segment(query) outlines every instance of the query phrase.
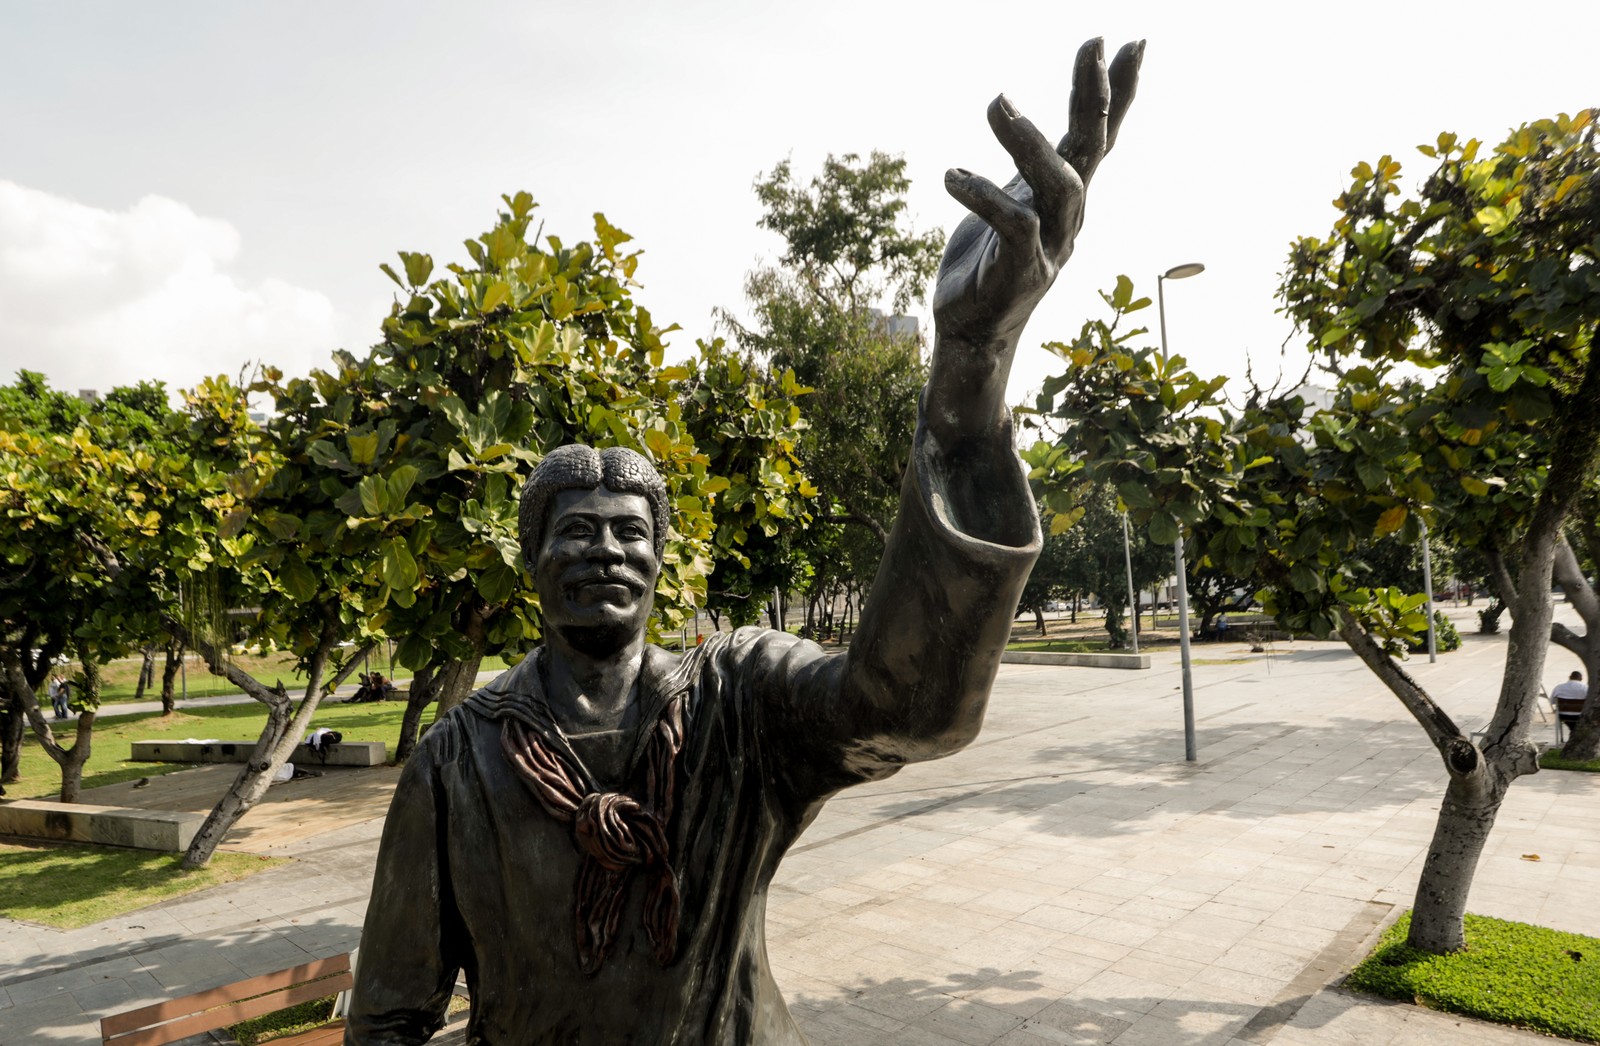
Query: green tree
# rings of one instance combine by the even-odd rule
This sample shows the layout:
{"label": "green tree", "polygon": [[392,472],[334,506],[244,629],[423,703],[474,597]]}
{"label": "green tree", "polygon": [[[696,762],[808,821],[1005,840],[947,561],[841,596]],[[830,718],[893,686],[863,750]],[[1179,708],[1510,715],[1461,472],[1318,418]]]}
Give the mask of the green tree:
{"label": "green tree", "polygon": [[[164,596],[158,579],[136,572],[109,574],[101,568],[104,555],[157,541],[157,515],[148,507],[162,484],[183,481],[170,464],[142,449],[119,447],[127,437],[110,419],[88,416],[69,436],[0,430],[0,475],[6,477],[0,497],[0,545],[5,551],[0,587],[0,669],[4,670],[6,697],[15,724],[28,720],[41,746],[62,771],[61,801],[77,801],[98,707],[100,666],[127,654],[156,630]],[[59,739],[39,709],[36,693],[59,657],[71,655],[81,666],[73,678],[71,709],[78,714],[71,746]]]}
{"label": "green tree", "polygon": [[[1422,151],[1437,164],[1416,198],[1403,199],[1395,160],[1358,165],[1331,237],[1296,242],[1281,292],[1287,310],[1326,354],[1335,385],[1328,406],[1312,408],[1301,395],[1252,393],[1238,410],[1218,398],[1221,378],[1207,383],[1149,351],[1131,349],[1114,324],[1092,323],[1062,352],[1070,370],[1047,385],[1038,410],[1063,420],[1066,437],[1029,453],[1042,483],[1072,483],[1079,469],[1114,482],[1159,540],[1211,518],[1224,524],[1203,550],[1220,565],[1262,578],[1265,607],[1288,629],[1341,637],[1412,714],[1438,752],[1448,781],[1418,889],[1408,943],[1435,953],[1463,948],[1461,921],[1479,857],[1509,785],[1538,766],[1528,732],[1551,634],[1551,581],[1568,517],[1592,483],[1600,450],[1600,360],[1590,351],[1600,310],[1594,229],[1600,226],[1600,170],[1592,111],[1520,127],[1485,160],[1477,143],[1445,135]],[[1426,625],[1419,594],[1361,583],[1359,550],[1391,535],[1414,544],[1425,523],[1456,546],[1482,553],[1514,619],[1500,695],[1481,744],[1474,743],[1395,659]],[[1122,285],[1109,299],[1119,318],[1142,307]],[[1422,368],[1429,381],[1401,376],[1400,364]]]}
{"label": "green tree", "polygon": [[383,324],[384,339],[362,362],[341,353],[334,373],[313,375],[311,382],[265,383],[289,425],[303,427],[321,403],[349,402],[330,411],[308,453],[346,528],[368,532],[411,519],[406,541],[391,541],[371,569],[359,611],[367,629],[396,639],[398,661],[415,672],[396,758],[408,756],[425,706],[437,697],[440,713],[465,698],[485,655],[520,659],[542,635],[536,595],[525,581],[517,526],[521,484],[546,451],[568,442],[631,446],[650,457],[665,478],[675,511],[658,588],[654,628],[672,631],[705,597],[706,579],[718,557],[737,557],[746,537],[802,515],[806,486],[793,454],[796,385],[791,374],[764,385],[713,343],[684,365],[665,365],[665,330],[632,298],[640,252],[625,249],[631,238],[597,213],[593,240],[569,246],[555,235],[538,240],[531,196],[510,195],[493,228],[466,244],[469,263],[451,265],[440,279],[429,256],[402,252],[400,270],[384,267],[404,292]]}
{"label": "green tree", "polygon": [[[704,606],[716,623],[724,613],[735,627],[756,623],[764,606],[769,608],[772,628],[782,628],[782,596],[803,580],[804,561],[793,550],[797,535],[810,520],[811,501],[818,492],[798,471],[798,441],[805,426],[798,398],[811,391],[798,384],[792,371],[772,373],[758,361],[732,352],[721,338],[699,344],[697,367],[673,389],[695,444],[707,457],[710,474],[727,478],[729,486],[717,497],[717,534],[712,546],[713,571],[708,579]],[[766,501],[768,489],[785,489],[792,493],[776,506]],[[761,482],[764,469],[778,474]]]}
{"label": "green tree", "polygon": [[[50,389],[42,375],[23,370],[14,386],[0,387],[0,471],[6,478],[0,498],[0,665],[4,671],[4,777],[15,780],[24,720],[31,722],[41,747],[61,767],[63,802],[77,799],[83,766],[89,755],[99,694],[99,667],[156,636],[165,589],[158,578],[132,574],[114,579],[101,570],[101,553],[155,540],[150,505],[164,483],[183,482],[169,459],[174,416],[158,383],[117,389],[94,403]],[[36,693],[58,660],[71,654],[79,663],[71,704],[78,714],[73,745],[63,745],[39,711]]]}
{"label": "green tree", "polygon": [[[864,160],[854,153],[828,159],[807,185],[797,182],[787,160],[757,179],[755,190],[765,210],[760,225],[782,236],[786,248],[778,264],[752,272],[744,289],[753,320],[747,326],[725,312],[722,317],[738,344],[775,372],[792,371],[799,383],[811,390],[804,403],[807,425],[800,442],[800,459],[820,494],[820,510],[795,552],[805,558],[813,618],[823,596],[865,589],[891,526],[915,425],[917,397],[926,378],[921,339],[881,311],[904,312],[920,299],[939,262],[943,232],[915,233],[907,223],[905,161],[876,151]],[[865,529],[868,539],[831,533],[838,526]]]}

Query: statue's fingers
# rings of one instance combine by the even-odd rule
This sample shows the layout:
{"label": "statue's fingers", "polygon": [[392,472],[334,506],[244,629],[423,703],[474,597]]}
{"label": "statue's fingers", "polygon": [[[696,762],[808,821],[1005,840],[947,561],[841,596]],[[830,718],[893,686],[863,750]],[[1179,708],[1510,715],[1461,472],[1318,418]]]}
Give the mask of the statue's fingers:
{"label": "statue's fingers", "polygon": [[1015,199],[988,179],[963,169],[953,168],[946,172],[945,185],[948,192],[980,219],[987,224],[1005,241],[1018,244],[1031,252],[1037,250],[1036,243],[1039,230],[1039,216],[1034,210]]}
{"label": "statue's fingers", "polygon": [[1111,90],[1103,53],[1104,39],[1096,38],[1082,44],[1076,56],[1069,112],[1069,130],[1058,146],[1059,153],[1087,185],[1106,151],[1111,100]]}
{"label": "statue's fingers", "polygon": [[1019,175],[1031,191],[1033,209],[1037,213],[1040,242],[1052,254],[1071,231],[1069,227],[1074,203],[1082,192],[1082,183],[1047,138],[1025,117],[1016,110],[1002,94],[989,107],[988,118],[995,135],[1017,164]]}
{"label": "statue's fingers", "polygon": [[1031,188],[1036,199],[1043,201],[1057,201],[1070,189],[1069,177],[1060,155],[1030,120],[1019,113],[1003,93],[991,103],[987,112],[988,121],[997,139],[1012,157],[1022,178]]}
{"label": "statue's fingers", "polygon": [[1110,100],[1105,153],[1114,147],[1120,126],[1135,96],[1146,41],[1140,40],[1124,45],[1112,61],[1109,72]]}

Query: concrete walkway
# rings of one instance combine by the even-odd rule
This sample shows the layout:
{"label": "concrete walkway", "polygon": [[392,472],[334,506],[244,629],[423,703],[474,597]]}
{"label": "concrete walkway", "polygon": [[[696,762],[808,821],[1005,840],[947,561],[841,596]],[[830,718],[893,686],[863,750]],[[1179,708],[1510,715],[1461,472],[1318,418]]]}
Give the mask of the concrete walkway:
{"label": "concrete walkway", "polygon": [[[1442,789],[1443,773],[1419,729],[1342,645],[1299,642],[1257,656],[1234,644],[1196,647],[1199,763],[1184,764],[1176,657],[1161,652],[1151,672],[1008,665],[1001,670],[984,733],[965,753],[836,797],[790,855],[772,889],[767,919],[770,953],[791,1008],[816,1046],[1110,1043],[1126,1046],[1531,1043],[1547,1038],[1347,994],[1332,986],[1379,928],[1410,902]],[[99,1016],[351,948],[358,941],[382,817],[281,847],[296,864],[70,933],[0,919],[0,1045],[94,1041]],[[1507,800],[1475,883],[1472,910],[1600,936],[1600,775],[1542,773],[1518,782]],[[1469,636],[1464,650],[1408,667],[1468,730],[1492,709],[1505,638]],[[1553,655],[1550,683],[1571,667]]]}

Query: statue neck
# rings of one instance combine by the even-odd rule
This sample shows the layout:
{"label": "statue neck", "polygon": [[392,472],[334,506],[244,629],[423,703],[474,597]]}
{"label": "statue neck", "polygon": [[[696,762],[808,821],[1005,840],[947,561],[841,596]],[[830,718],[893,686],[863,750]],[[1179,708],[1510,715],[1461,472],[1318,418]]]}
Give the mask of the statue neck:
{"label": "statue neck", "polygon": [[635,703],[645,644],[643,635],[639,635],[619,649],[605,654],[582,650],[552,633],[547,639],[541,675],[549,708],[564,731],[574,734],[621,728],[630,706]]}

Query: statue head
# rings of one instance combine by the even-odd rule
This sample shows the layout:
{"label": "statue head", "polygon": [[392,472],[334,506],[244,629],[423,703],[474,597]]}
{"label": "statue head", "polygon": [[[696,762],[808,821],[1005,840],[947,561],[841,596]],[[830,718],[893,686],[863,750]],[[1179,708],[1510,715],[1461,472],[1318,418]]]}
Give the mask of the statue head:
{"label": "statue head", "polygon": [[546,624],[575,645],[599,654],[642,633],[650,614],[668,523],[666,489],[652,463],[633,450],[614,447],[599,451],[584,445],[566,445],[549,452],[524,484],[519,515],[519,535],[525,563],[535,582]]}

